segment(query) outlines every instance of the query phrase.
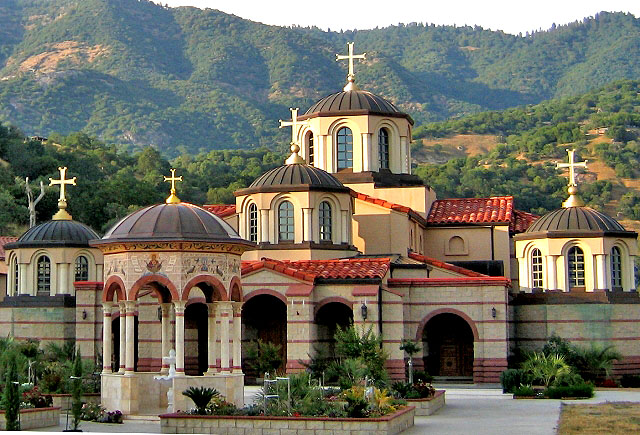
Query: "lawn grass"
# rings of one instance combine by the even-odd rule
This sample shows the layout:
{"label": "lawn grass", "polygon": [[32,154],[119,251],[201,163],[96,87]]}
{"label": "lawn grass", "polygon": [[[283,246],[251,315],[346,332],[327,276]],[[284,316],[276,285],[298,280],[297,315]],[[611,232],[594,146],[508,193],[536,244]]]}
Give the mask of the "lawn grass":
{"label": "lawn grass", "polygon": [[611,434],[640,433],[640,404],[627,402],[613,402],[608,403],[588,405],[574,404],[563,404],[560,415],[558,430],[558,435]]}

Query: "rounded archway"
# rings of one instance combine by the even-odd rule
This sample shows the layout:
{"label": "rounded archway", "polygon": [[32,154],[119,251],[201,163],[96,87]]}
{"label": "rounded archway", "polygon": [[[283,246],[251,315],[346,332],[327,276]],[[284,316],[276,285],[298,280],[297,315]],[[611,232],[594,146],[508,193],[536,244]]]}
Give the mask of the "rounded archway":
{"label": "rounded archway", "polygon": [[467,321],[462,317],[453,313],[440,313],[429,319],[425,325],[422,335],[423,347],[423,358],[425,370],[433,376],[456,377],[473,377],[474,343],[474,331]]}
{"label": "rounded archway", "polygon": [[322,305],[316,310],[314,322],[317,330],[316,349],[322,357],[331,358],[335,358],[335,333],[339,327],[344,329],[353,323],[353,312],[350,306],[342,302],[333,301]]}
{"label": "rounded archway", "polygon": [[246,300],[243,306],[242,313],[242,322],[243,372],[255,376],[259,375],[252,368],[253,362],[245,358],[247,347],[253,342],[260,340],[280,346],[280,354],[282,362],[280,369],[284,369],[286,360],[287,350],[287,310],[286,303],[278,297],[268,294],[259,294]]}

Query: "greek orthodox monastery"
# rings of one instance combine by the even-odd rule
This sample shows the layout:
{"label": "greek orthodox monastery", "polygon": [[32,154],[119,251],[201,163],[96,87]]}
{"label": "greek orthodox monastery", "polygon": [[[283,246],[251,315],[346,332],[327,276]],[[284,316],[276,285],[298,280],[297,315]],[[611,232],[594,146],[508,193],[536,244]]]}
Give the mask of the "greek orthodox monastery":
{"label": "greek orthodox monastery", "polygon": [[[101,359],[103,405],[135,414],[167,406],[166,389],[181,391],[188,385],[210,385],[240,404],[245,376],[255,377],[243,360],[248,342],[260,339],[281,345],[284,371],[299,371],[319,351],[331,356],[335,328],[353,323],[379,333],[389,357],[387,369],[393,378],[405,377],[405,353],[398,348],[403,339],[419,340],[423,352],[414,365],[436,376],[478,383],[496,383],[517,348],[539,348],[552,333],[572,341],[611,344],[625,356],[615,365],[615,375],[640,372],[640,301],[634,280],[634,258],[637,254],[637,234],[622,227],[616,220],[584,205],[579,195],[575,169],[586,165],[569,152],[568,169],[568,199],[556,210],[541,217],[517,210],[512,196],[464,199],[441,199],[411,171],[411,117],[380,96],[358,89],[353,61],[361,58],[349,43],[348,62],[348,81],[343,90],[321,99],[302,114],[292,108],[291,119],[280,124],[292,130],[291,154],[283,165],[260,176],[250,186],[235,192],[236,205],[195,205],[179,201],[176,173],[164,178],[172,184],[167,202],[140,209],[119,222],[102,237],[67,213],[65,186],[75,183],[61,167],[60,188],[59,212],[49,221],[33,227],[16,240],[4,245],[7,274],[6,296],[0,303],[0,334],[51,341],[75,340],[85,358]],[[164,383],[153,378],[169,371],[166,356],[175,348],[176,375]],[[175,395],[175,409],[184,409],[183,398]]]}

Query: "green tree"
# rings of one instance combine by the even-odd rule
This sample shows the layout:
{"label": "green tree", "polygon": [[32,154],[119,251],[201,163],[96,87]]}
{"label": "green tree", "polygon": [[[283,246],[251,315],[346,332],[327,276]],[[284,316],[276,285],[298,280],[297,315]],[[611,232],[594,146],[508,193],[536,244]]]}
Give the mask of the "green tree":
{"label": "green tree", "polygon": [[12,352],[7,361],[5,373],[5,378],[3,396],[3,407],[5,411],[6,430],[11,431],[19,431],[20,429],[19,413],[20,405],[20,399],[17,366],[15,353]]}

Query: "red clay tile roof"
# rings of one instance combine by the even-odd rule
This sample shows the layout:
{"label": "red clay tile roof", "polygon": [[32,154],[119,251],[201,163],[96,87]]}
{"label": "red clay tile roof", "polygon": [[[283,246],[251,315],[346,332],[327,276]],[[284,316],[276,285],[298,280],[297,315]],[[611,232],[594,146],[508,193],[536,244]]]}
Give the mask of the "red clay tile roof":
{"label": "red clay tile roof", "polygon": [[483,274],[473,271],[457,266],[437,260],[433,258],[422,255],[415,253],[411,252],[408,254],[409,258],[443,269],[449,270],[460,274],[465,276],[472,277],[487,277],[488,275]]}
{"label": "red clay tile roof", "polygon": [[386,275],[390,265],[390,258],[353,258],[330,260],[282,261],[264,258],[260,261],[244,261],[242,264],[242,275],[264,268],[274,270],[302,280],[314,282],[317,278],[324,279],[381,279]]}
{"label": "red clay tile roof", "polygon": [[229,216],[236,213],[236,205],[218,204],[202,205],[202,207],[206,210],[212,213],[221,218]]}
{"label": "red clay tile roof", "polygon": [[394,203],[381,199],[370,196],[362,193],[356,192],[352,190],[351,192],[351,196],[357,199],[374,204],[393,210],[403,213],[407,214],[410,218],[418,222],[419,224],[426,225],[426,220],[419,214],[409,207]]}
{"label": "red clay tile roof", "polygon": [[5,259],[6,253],[5,255],[4,245],[17,241],[18,237],[12,237],[0,236],[0,260]]}
{"label": "red clay tile roof", "polygon": [[428,225],[473,224],[500,223],[509,223],[511,232],[523,232],[538,217],[532,214],[513,209],[513,196],[499,196],[501,197],[479,198],[469,198],[436,200],[432,205],[427,219]]}

